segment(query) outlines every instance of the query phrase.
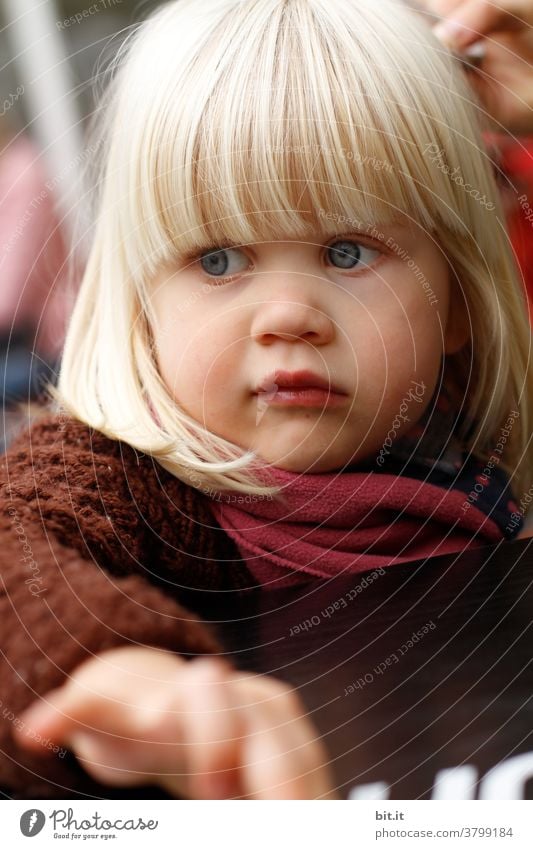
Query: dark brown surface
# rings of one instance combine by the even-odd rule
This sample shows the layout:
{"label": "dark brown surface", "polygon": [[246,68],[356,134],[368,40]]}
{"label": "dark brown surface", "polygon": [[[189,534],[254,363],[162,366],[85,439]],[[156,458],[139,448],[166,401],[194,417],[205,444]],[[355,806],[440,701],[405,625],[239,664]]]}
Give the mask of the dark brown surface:
{"label": "dark brown surface", "polygon": [[[533,549],[529,540],[486,548],[470,553],[385,569],[362,589],[363,577],[312,583],[304,589],[272,592],[233,602],[224,594],[210,610],[202,610],[216,625],[234,663],[244,669],[272,674],[296,686],[330,752],[334,774],[345,796],[353,786],[385,781],[390,799],[430,798],[437,771],[470,763],[482,777],[495,764],[533,748],[533,645],[532,622],[533,598]],[[401,653],[410,637],[426,625],[427,633]],[[522,780],[524,798],[533,798],[533,781]],[[308,620],[307,630],[296,627]]]}

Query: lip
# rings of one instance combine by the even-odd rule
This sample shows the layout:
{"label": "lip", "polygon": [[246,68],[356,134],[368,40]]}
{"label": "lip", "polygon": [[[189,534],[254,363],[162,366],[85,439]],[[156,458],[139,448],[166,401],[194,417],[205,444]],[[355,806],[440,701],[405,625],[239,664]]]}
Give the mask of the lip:
{"label": "lip", "polygon": [[324,407],[337,406],[346,402],[347,394],[327,379],[309,370],[301,370],[293,372],[277,370],[265,376],[256,389],[254,394],[266,405],[283,406]]}

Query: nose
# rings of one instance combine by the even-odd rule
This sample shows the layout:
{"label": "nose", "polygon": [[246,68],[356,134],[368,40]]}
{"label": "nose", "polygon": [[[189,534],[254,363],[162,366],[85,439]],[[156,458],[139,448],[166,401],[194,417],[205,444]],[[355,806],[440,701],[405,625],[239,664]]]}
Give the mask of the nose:
{"label": "nose", "polygon": [[277,286],[269,298],[257,302],[251,329],[251,337],[260,344],[269,345],[279,340],[292,343],[300,341],[304,341],[316,346],[327,344],[333,340],[335,332],[334,322],[324,310],[324,306],[311,296],[311,290],[317,281],[307,281],[308,285],[300,284],[285,295]]}

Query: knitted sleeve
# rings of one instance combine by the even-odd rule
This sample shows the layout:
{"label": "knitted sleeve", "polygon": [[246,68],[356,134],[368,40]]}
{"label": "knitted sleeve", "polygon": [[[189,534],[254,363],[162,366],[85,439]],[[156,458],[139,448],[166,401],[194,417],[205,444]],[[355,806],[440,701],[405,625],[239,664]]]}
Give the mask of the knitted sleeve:
{"label": "knitted sleeve", "polygon": [[18,715],[39,696],[62,684],[76,666],[94,654],[116,646],[144,644],[188,655],[217,651],[218,645],[206,626],[183,607],[176,598],[154,585],[144,571],[147,541],[142,527],[151,525],[142,510],[136,512],[124,494],[136,489],[136,503],[143,500],[143,470],[135,469],[134,451],[124,460],[122,447],[99,434],[94,437],[81,423],[69,423],[66,429],[54,419],[38,423],[4,458],[0,475],[0,783],[6,795],[16,798],[112,797],[113,793],[87,776],[71,754],[51,751],[47,758],[29,755],[16,746],[12,733]]}

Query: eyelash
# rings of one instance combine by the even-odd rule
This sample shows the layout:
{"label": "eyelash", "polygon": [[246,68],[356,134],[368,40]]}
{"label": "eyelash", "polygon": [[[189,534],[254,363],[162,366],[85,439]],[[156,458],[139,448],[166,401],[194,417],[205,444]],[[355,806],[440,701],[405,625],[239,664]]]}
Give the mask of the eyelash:
{"label": "eyelash", "polygon": [[[201,276],[206,280],[216,285],[216,280],[220,283],[231,281],[241,274],[247,272],[240,272],[236,274],[223,276],[210,275],[205,272],[199,264],[202,257],[210,253],[223,250],[228,250],[233,248],[244,249],[234,244],[223,244],[213,245],[200,250],[195,250],[184,256],[184,263],[186,267],[193,265],[199,265]],[[340,241],[352,241],[367,249],[379,251],[383,255],[388,255],[389,252],[384,243],[366,239],[357,234],[340,234],[330,244],[323,246],[321,253],[322,259],[331,246]],[[356,270],[351,272],[351,276],[355,276],[368,268],[365,264],[360,272]],[[381,257],[378,257],[376,262],[380,261]],[[343,269],[337,269],[339,272]]]}

